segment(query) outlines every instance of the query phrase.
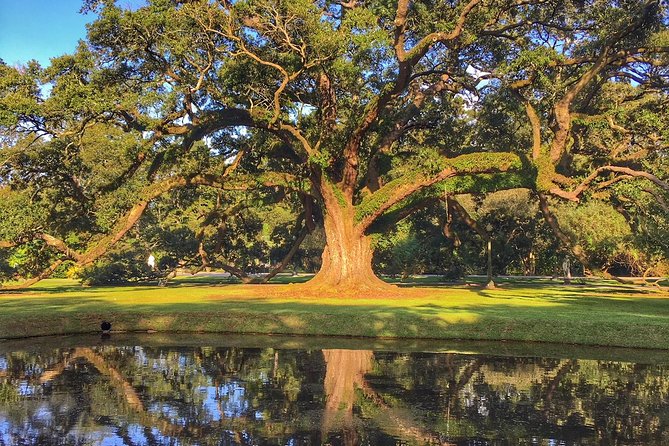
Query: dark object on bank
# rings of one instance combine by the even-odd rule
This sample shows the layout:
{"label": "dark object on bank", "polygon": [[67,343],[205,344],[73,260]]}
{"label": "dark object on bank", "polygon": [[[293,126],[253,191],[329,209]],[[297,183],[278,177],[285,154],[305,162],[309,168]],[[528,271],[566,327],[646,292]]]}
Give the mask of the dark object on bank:
{"label": "dark object on bank", "polygon": [[110,322],[106,321],[103,321],[100,326],[101,329],[103,333],[109,333],[109,330],[110,332],[112,326]]}

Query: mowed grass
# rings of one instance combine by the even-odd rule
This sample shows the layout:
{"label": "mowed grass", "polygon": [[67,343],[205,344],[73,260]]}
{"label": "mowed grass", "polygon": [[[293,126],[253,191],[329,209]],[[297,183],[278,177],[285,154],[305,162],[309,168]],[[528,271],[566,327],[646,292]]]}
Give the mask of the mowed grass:
{"label": "mowed grass", "polygon": [[542,281],[508,282],[495,291],[466,285],[425,286],[421,285],[404,288],[395,296],[362,296],[348,297],[305,295],[299,284],[251,285],[219,283],[217,279],[199,277],[179,281],[169,286],[82,287],[73,281],[58,279],[47,280],[23,292],[0,294],[0,338],[97,332],[102,319],[112,322],[114,331],[211,332],[404,338],[526,341],[662,349],[669,349],[669,293],[652,287],[639,287],[600,281],[581,285],[568,286]]}

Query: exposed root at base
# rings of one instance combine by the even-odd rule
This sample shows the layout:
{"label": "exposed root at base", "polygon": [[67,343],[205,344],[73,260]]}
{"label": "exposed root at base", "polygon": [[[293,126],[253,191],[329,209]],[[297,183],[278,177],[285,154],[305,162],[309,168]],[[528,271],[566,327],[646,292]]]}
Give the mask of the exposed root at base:
{"label": "exposed root at base", "polygon": [[331,285],[323,283],[314,283],[310,281],[305,283],[279,284],[267,284],[249,287],[246,292],[258,297],[269,296],[275,297],[320,298],[390,298],[405,296],[412,291],[402,288],[395,285],[383,282],[379,285],[375,284]]}
{"label": "exposed root at base", "polygon": [[383,282],[379,283],[363,284],[354,283],[352,284],[332,284],[321,282],[312,283],[310,280],[309,282],[298,284],[293,288],[304,294],[319,297],[348,297],[359,298],[382,297],[392,297],[402,295],[402,289],[394,285]]}

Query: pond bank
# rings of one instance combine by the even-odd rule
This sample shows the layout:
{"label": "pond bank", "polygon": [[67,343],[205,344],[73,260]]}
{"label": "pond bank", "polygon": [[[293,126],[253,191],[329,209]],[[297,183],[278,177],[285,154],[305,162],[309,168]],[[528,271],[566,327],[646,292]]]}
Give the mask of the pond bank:
{"label": "pond bank", "polygon": [[669,294],[655,289],[604,283],[570,286],[540,283],[506,283],[501,289],[489,290],[470,286],[414,287],[402,291],[401,296],[391,298],[375,297],[331,298],[298,296],[299,288],[289,285],[251,285],[190,283],[186,280],[169,287],[136,286],[84,288],[69,280],[52,279],[21,293],[0,294],[0,339],[63,334],[96,333],[103,319],[112,322],[112,330],[132,332],[142,331],[211,333],[249,333],[324,336],[351,336],[372,338],[501,340],[669,350]]}
{"label": "pond bank", "polygon": [[195,333],[146,332],[124,333],[115,332],[110,334],[79,334],[48,336],[14,339],[7,339],[0,341],[0,355],[15,351],[29,351],[40,354],[56,349],[74,349],[83,347],[116,346],[142,346],[154,348],[181,347],[234,348],[292,350],[319,350],[328,349],[351,350],[372,350],[378,352],[425,353],[444,353],[525,358],[539,357],[556,359],[573,358],[603,361],[617,361],[650,364],[669,364],[669,349],[662,350],[654,349],[587,346],[582,345],[507,341],[485,341],[418,339],[396,339],[278,335],[214,333],[199,334]]}

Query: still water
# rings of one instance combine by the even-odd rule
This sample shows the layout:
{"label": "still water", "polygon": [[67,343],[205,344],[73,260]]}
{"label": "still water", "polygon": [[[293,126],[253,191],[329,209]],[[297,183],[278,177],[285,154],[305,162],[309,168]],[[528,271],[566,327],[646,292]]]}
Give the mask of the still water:
{"label": "still water", "polygon": [[512,355],[417,351],[415,347],[350,345],[321,345],[313,341],[298,348],[272,340],[256,345],[251,342],[185,338],[181,342],[152,338],[114,338],[110,339],[90,338],[61,338],[12,344],[0,342],[0,445],[387,445],[404,444],[481,445],[669,445],[669,362],[664,356],[636,355],[632,361],[605,353],[552,353],[548,356],[522,354]]}

